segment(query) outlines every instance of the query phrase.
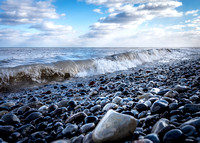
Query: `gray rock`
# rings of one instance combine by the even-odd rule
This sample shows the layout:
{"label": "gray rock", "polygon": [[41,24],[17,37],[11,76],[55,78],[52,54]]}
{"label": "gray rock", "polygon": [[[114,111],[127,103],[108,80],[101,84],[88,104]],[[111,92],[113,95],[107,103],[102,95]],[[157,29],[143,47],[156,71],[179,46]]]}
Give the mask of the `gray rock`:
{"label": "gray rock", "polygon": [[101,109],[101,105],[96,105],[92,107],[91,106],[90,111],[94,113],[95,112]]}
{"label": "gray rock", "polygon": [[108,142],[112,142],[121,140],[127,137],[133,133],[136,128],[137,124],[136,120],[132,116],[118,113],[113,110],[109,110],[101,120],[98,124],[93,133],[93,137],[92,135],[93,140],[95,143]]}
{"label": "gray rock", "polygon": [[53,141],[52,143],[71,143],[71,141],[69,140],[60,139],[60,140]]}
{"label": "gray rock", "polygon": [[166,110],[168,106],[168,102],[165,100],[158,100],[154,102],[150,109],[152,110],[150,111],[154,114],[155,113],[161,113],[165,111],[166,111]]}
{"label": "gray rock", "polygon": [[153,133],[151,134],[149,134],[144,137],[145,138],[150,140],[154,143],[160,143],[160,139],[159,139],[157,134]]}
{"label": "gray rock", "polygon": [[199,112],[200,110],[200,104],[186,104],[184,107],[184,111],[187,112],[194,113],[195,112]]}
{"label": "gray rock", "polygon": [[118,105],[114,103],[108,103],[103,107],[103,111],[108,111],[110,109],[117,109],[118,107]]}
{"label": "gray rock", "polygon": [[186,136],[191,136],[196,132],[196,128],[194,126],[190,125],[186,125],[182,127],[181,130]]}
{"label": "gray rock", "polygon": [[79,112],[69,117],[65,122],[66,123],[78,122],[82,122],[83,121],[86,116],[87,118],[87,115],[83,112]]}
{"label": "gray rock", "polygon": [[4,138],[8,136],[12,133],[14,132],[14,127],[12,126],[0,126],[0,137]]}
{"label": "gray rock", "polygon": [[200,117],[196,117],[196,118],[191,119],[188,121],[182,124],[181,127],[185,126],[186,125],[191,125],[195,127],[196,128],[200,128]]}
{"label": "gray rock", "polygon": [[169,120],[164,118],[162,118],[158,121],[157,122],[153,127],[151,133],[156,133],[157,134],[165,127],[169,125]]}
{"label": "gray rock", "polygon": [[174,91],[176,91],[180,93],[187,91],[189,88],[186,86],[177,85],[174,87]]}
{"label": "gray rock", "polygon": [[21,122],[20,121],[19,119],[15,114],[11,113],[6,113],[8,114],[3,115],[1,119],[4,120],[7,125],[13,125]]}
{"label": "gray rock", "polygon": [[93,123],[89,123],[84,125],[80,128],[80,131],[81,133],[85,133],[95,128],[95,124]]}
{"label": "gray rock", "polygon": [[92,138],[93,133],[91,132],[86,135],[85,136],[83,140],[83,143],[94,143],[93,139]]}
{"label": "gray rock", "polygon": [[42,116],[43,115],[39,112],[34,112],[30,114],[25,118],[26,123],[27,122],[29,122],[38,118]]}
{"label": "gray rock", "polygon": [[67,137],[71,137],[71,136],[75,135],[78,130],[78,126],[75,124],[68,123],[66,126],[66,127],[62,132],[63,135]]}
{"label": "gray rock", "polygon": [[112,103],[119,104],[121,102],[122,98],[118,96],[116,96],[112,101]]}
{"label": "gray rock", "polygon": [[59,107],[67,107],[69,102],[68,100],[63,100],[57,103],[58,108]]}
{"label": "gray rock", "polygon": [[173,143],[184,142],[184,135],[182,131],[178,129],[173,129],[169,131],[164,135],[163,142],[166,143]]}
{"label": "gray rock", "polygon": [[83,139],[84,139],[84,135],[79,135],[79,136],[72,139],[72,143],[82,143]]}

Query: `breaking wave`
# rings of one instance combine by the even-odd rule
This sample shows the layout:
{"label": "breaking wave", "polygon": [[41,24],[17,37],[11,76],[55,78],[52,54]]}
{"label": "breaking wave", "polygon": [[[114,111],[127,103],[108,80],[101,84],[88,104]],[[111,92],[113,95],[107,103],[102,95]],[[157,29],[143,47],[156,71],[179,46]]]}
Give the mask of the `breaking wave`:
{"label": "breaking wave", "polygon": [[19,66],[15,67],[1,68],[0,71],[0,90],[1,90],[7,87],[26,85],[35,83],[44,84],[48,83],[52,81],[63,81],[71,77],[82,77],[95,75],[116,72],[114,71],[126,70],[137,66],[146,62],[152,62],[156,60],[166,59],[170,59],[170,56],[176,55],[180,51],[173,49],[149,49],[147,50],[135,51],[118,54],[113,55],[95,59],[79,60],[73,60],[61,61],[48,64],[36,64]]}

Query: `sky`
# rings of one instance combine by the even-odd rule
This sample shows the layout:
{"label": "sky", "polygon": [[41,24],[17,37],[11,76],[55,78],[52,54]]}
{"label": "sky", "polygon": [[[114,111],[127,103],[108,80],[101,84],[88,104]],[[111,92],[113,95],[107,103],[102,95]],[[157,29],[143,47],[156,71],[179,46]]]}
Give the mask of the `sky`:
{"label": "sky", "polygon": [[200,0],[0,0],[0,47],[200,47]]}

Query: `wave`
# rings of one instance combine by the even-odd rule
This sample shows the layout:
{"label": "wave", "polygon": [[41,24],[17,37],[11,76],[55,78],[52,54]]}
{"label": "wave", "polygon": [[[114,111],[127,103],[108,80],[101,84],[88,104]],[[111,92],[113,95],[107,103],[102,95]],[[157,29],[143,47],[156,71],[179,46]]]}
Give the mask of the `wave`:
{"label": "wave", "polygon": [[0,90],[10,87],[17,86],[21,87],[22,85],[35,84],[45,84],[54,81],[63,81],[71,77],[82,77],[95,75],[116,72],[114,71],[126,70],[137,66],[146,62],[151,62],[155,60],[159,60],[164,57],[174,56],[174,52],[178,52],[177,50],[167,49],[151,49],[147,50],[135,51],[130,52],[122,53],[95,59],[79,60],[75,60],[61,61],[48,64],[36,64],[19,66],[15,67],[3,68],[0,69]]}

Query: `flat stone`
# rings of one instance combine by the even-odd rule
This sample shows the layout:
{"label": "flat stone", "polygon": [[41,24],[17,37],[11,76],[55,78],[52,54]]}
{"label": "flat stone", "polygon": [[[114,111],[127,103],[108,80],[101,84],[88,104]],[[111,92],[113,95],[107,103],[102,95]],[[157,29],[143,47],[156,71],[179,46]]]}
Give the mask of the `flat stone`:
{"label": "flat stone", "polygon": [[168,106],[168,102],[165,100],[159,100],[155,101],[152,105],[151,108],[150,107],[152,113],[154,114],[155,113],[161,113],[165,111],[166,111],[166,110]]}
{"label": "flat stone", "polygon": [[184,106],[184,110],[186,113],[189,112],[191,113],[198,112],[200,111],[200,104],[187,104]]}
{"label": "flat stone", "polygon": [[103,107],[103,111],[108,111],[110,109],[117,109],[118,107],[118,105],[114,103],[108,103]]}
{"label": "flat stone", "polygon": [[182,127],[186,125],[191,125],[195,127],[196,128],[200,128],[200,117],[196,117],[196,118],[191,119],[188,121],[182,124],[180,127]]}
{"label": "flat stone", "polygon": [[79,112],[69,117],[65,122],[66,123],[78,122],[82,122],[83,121],[86,116],[87,118],[87,115],[83,112]]}
{"label": "flat stone", "polygon": [[144,138],[151,140],[153,143],[160,143],[160,139],[159,139],[157,134],[153,133],[146,135]]}
{"label": "flat stone", "polygon": [[153,127],[151,133],[156,133],[157,134],[165,127],[169,125],[169,120],[164,118],[161,118],[160,120],[156,122],[156,123]]}
{"label": "flat stone", "polygon": [[93,123],[89,123],[84,125],[80,128],[80,131],[81,133],[85,133],[95,128],[95,124]]}
{"label": "flat stone", "polygon": [[15,114],[11,113],[6,113],[8,114],[3,115],[1,119],[4,121],[6,121],[4,122],[8,125],[13,125],[21,122],[20,121],[19,119]]}
{"label": "flat stone", "polygon": [[42,116],[43,115],[39,112],[34,112],[30,114],[25,118],[26,123],[27,122],[29,122],[38,118]]}
{"label": "flat stone", "polygon": [[70,137],[74,135],[74,133],[75,135],[78,130],[78,126],[75,124],[68,123],[66,126],[66,127],[62,132],[63,135],[67,137]]}
{"label": "flat stone", "polygon": [[97,143],[106,142],[110,142],[119,141],[125,138],[130,136],[134,131],[136,128],[137,124],[136,120],[132,116],[119,113],[118,113],[113,110],[109,110],[101,120],[96,127],[93,133],[93,135],[92,137],[94,142]]}
{"label": "flat stone", "polygon": [[186,86],[176,85],[173,90],[178,92],[181,93],[187,91],[189,88]]}
{"label": "flat stone", "polygon": [[90,111],[94,113],[95,112],[100,110],[101,109],[101,105],[96,105],[92,107],[91,106]]}
{"label": "flat stone", "polygon": [[14,127],[9,125],[7,126],[0,126],[0,137],[3,138],[7,137],[8,136],[12,133],[14,132]]}
{"label": "flat stone", "polygon": [[118,96],[116,96],[112,101],[112,103],[119,104],[121,102],[122,98]]}
{"label": "flat stone", "polygon": [[194,126],[190,125],[186,125],[182,127],[181,130],[186,136],[191,136],[196,132],[196,128]]}
{"label": "flat stone", "polygon": [[166,143],[173,143],[184,142],[184,136],[182,131],[178,129],[173,129],[169,131],[164,135],[163,142]]}

